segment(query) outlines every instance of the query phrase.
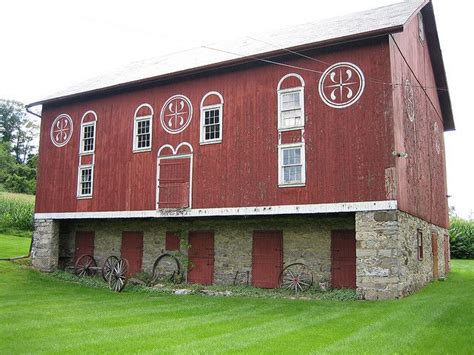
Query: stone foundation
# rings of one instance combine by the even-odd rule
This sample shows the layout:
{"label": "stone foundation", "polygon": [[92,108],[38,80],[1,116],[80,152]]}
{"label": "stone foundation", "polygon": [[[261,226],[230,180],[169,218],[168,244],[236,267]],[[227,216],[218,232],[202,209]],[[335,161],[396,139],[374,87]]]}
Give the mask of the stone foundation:
{"label": "stone foundation", "polygon": [[331,229],[349,229],[354,230],[354,214],[342,216],[328,217],[304,216],[233,219],[228,218],[199,220],[183,219],[117,220],[83,221],[63,221],[61,227],[60,250],[60,258],[67,263],[71,263],[74,255],[74,240],[76,231],[95,231],[95,247],[94,256],[100,266],[109,255],[120,255],[122,231],[144,231],[144,241],[142,265],[144,271],[151,272],[153,264],[157,257],[165,251],[165,236],[167,231],[180,231],[181,236],[187,236],[189,231],[214,231],[214,283],[219,284],[229,284],[233,283],[236,272],[249,273],[251,283],[252,251],[252,238],[254,230],[283,230],[283,251],[284,263],[304,262],[314,270],[315,282],[330,282],[330,259]]}
{"label": "stone foundation", "polygon": [[35,230],[33,234],[33,238],[31,256],[33,266],[37,269],[44,272],[51,272],[57,269],[58,265],[59,245],[58,241],[59,239],[59,222],[52,220],[37,219],[35,222]]}
{"label": "stone foundation", "polygon": [[[356,280],[358,296],[365,299],[390,299],[403,297],[422,287],[433,279],[433,268],[432,233],[436,234],[439,248],[438,257],[438,263],[439,277],[445,277],[443,246],[444,236],[449,231],[400,211],[380,211],[376,212],[364,212],[356,213],[356,259],[357,275]],[[419,261],[417,250],[417,230],[422,231],[423,241],[423,259]]]}

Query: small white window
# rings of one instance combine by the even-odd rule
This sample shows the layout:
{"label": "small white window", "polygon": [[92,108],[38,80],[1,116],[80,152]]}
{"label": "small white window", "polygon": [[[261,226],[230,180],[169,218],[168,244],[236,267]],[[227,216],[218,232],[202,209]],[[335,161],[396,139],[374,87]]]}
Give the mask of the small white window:
{"label": "small white window", "polygon": [[94,121],[91,123],[83,124],[81,128],[82,134],[81,133],[82,138],[81,147],[81,153],[90,153],[94,152],[95,144],[95,129],[96,125]]}
{"label": "small white window", "polygon": [[[290,73],[281,78],[277,86],[278,104],[278,129],[282,130],[299,129],[304,128],[304,88],[305,84],[303,78],[298,74],[294,73]],[[282,89],[284,84],[289,87]],[[299,84],[294,85],[298,80]]]}
{"label": "small white window", "polygon": [[[217,92],[208,92],[203,98],[201,102],[200,134],[200,143],[203,144],[219,143],[222,142],[223,118],[223,98],[221,94]],[[211,98],[215,95],[213,103],[218,99],[219,103],[217,103],[206,105],[206,99]]]}
{"label": "small white window", "polygon": [[78,181],[77,196],[80,197],[92,197],[93,187],[93,168],[92,164],[87,166],[83,166],[79,167]]}
{"label": "small white window", "polygon": [[299,144],[283,145],[279,146],[279,186],[300,186],[305,184],[305,152],[304,143],[297,143]]}
{"label": "small white window", "polygon": [[146,151],[150,151],[152,144],[152,124],[153,110],[151,106],[147,104],[142,104],[136,109],[134,117],[134,124],[133,147],[133,152]]}

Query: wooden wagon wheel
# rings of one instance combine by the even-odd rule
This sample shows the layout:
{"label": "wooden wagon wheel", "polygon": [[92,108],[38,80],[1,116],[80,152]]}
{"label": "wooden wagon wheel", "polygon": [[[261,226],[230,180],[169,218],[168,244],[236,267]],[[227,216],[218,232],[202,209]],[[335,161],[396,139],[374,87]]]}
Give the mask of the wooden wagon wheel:
{"label": "wooden wagon wheel", "polygon": [[121,292],[125,286],[127,282],[128,265],[128,261],[124,258],[120,258],[115,264],[112,269],[109,276],[108,283],[109,289],[110,289],[116,292]]}
{"label": "wooden wagon wheel", "polygon": [[156,260],[153,266],[153,282],[171,282],[176,283],[180,282],[182,277],[181,272],[181,268],[179,260],[174,256],[170,254],[161,254]]}
{"label": "wooden wagon wheel", "polygon": [[313,283],[313,275],[312,271],[309,267],[302,263],[294,263],[289,265],[284,268],[280,275],[280,282],[281,288],[287,289],[293,291],[297,293],[302,292],[309,290]]}
{"label": "wooden wagon wheel", "polygon": [[78,276],[82,277],[87,276],[92,276],[96,274],[97,266],[97,264],[93,256],[89,255],[83,255],[79,257],[79,258],[76,262],[74,268],[74,273]]}
{"label": "wooden wagon wheel", "polygon": [[105,261],[105,262],[101,270],[102,276],[105,282],[108,282],[111,271],[112,273],[113,268],[115,265],[119,260],[119,258],[115,256],[109,256]]}

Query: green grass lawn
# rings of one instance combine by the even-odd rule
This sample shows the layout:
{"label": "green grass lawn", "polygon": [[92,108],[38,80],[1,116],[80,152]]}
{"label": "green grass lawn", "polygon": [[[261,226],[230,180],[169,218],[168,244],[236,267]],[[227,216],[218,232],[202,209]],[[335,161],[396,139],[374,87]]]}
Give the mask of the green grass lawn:
{"label": "green grass lawn", "polygon": [[[376,354],[397,353],[440,353],[473,354],[474,316],[474,261],[454,260],[452,272],[446,281],[432,283],[411,297],[393,301],[327,301],[247,298],[237,297],[175,296],[126,290],[119,294],[100,288],[91,288],[36,272],[19,263],[0,261],[0,354],[35,353],[116,353],[120,352],[161,353],[215,353],[219,352],[240,353],[372,353]],[[0,251],[9,239],[2,236],[0,240]],[[26,249],[22,246],[15,251],[22,253]]]}
{"label": "green grass lawn", "polygon": [[31,239],[24,236],[16,236],[1,234],[0,232],[0,258],[12,257],[17,256],[27,255],[29,250]]}

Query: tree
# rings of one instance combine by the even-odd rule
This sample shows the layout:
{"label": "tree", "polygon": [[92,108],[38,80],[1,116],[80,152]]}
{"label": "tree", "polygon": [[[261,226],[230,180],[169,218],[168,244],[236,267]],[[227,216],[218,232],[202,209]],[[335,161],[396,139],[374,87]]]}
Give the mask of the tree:
{"label": "tree", "polygon": [[27,113],[24,105],[20,102],[8,100],[0,100],[0,124],[2,137],[1,138],[1,142],[7,145],[11,153],[13,153],[18,163],[25,163],[28,158],[36,148],[33,143],[35,138],[38,134],[39,127],[35,119],[34,119]]}

